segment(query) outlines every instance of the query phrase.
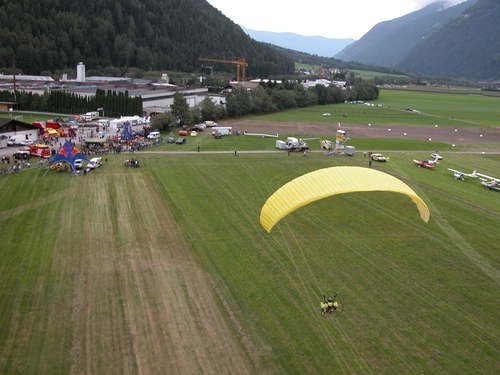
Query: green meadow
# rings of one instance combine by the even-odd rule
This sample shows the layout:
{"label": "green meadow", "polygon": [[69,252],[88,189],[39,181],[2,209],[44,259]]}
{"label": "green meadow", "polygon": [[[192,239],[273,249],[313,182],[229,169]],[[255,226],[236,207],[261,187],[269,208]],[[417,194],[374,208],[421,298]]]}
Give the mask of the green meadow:
{"label": "green meadow", "polygon": [[37,121],[42,121],[54,119],[56,115],[47,115],[31,113],[21,112],[4,113],[6,112],[0,114],[0,118],[6,118],[17,119],[17,120],[25,122],[30,123]]}
{"label": "green meadow", "polygon": [[[312,135],[280,134],[278,138],[254,136],[240,136],[222,137],[222,139],[216,139],[210,135],[210,131],[200,132],[196,137],[186,136],[186,143],[182,145],[163,143],[148,150],[175,151],[199,151],[219,151],[248,151],[253,150],[276,151],[275,144],[277,139],[283,140],[290,136],[303,138],[308,144],[311,150],[319,151],[320,147],[320,140],[330,138],[328,137],[317,137]],[[451,150],[452,148],[450,144],[443,142],[403,139],[379,138],[357,138],[349,140],[347,144],[354,146],[360,150],[372,150],[376,149],[383,150]],[[175,134],[171,136],[178,138]]]}
{"label": "green meadow", "polygon": [[[456,181],[446,167],[495,175],[500,169],[500,156],[443,153],[444,159],[434,171],[415,167],[411,159],[428,157],[428,151],[388,152],[391,161],[372,165],[403,180],[423,198],[431,210],[430,223],[422,222],[412,201],[403,195],[382,192],[345,194],[323,199],[291,213],[268,234],[259,225],[259,211],[268,197],[288,180],[319,168],[343,165],[366,166],[368,161],[360,153],[352,157],[277,153],[261,154],[136,154],[143,167],[129,170],[121,162],[130,155],[109,156],[107,164],[84,177],[36,169],[0,178],[4,198],[0,202],[0,373],[89,373],[93,374],[207,372],[237,373],[456,374],[497,374],[500,370],[500,322],[498,317],[500,284],[500,195],[472,180]],[[342,309],[326,318],[319,313],[320,298],[337,293]]]}
{"label": "green meadow", "polygon": [[[324,122],[361,124],[388,125],[425,125],[493,127],[500,126],[500,98],[477,95],[465,95],[453,94],[381,89],[379,98],[371,103],[382,106],[369,106],[362,104],[339,104],[308,107],[265,115],[247,117],[250,119],[279,121]],[[332,116],[322,116],[322,114],[330,112]],[[408,109],[416,110],[417,112]]]}
{"label": "green meadow", "polygon": [[376,78],[374,77],[389,78],[409,78],[407,75],[386,73],[374,71],[360,70],[351,69],[349,71],[354,73],[357,76],[363,79],[368,80]]}

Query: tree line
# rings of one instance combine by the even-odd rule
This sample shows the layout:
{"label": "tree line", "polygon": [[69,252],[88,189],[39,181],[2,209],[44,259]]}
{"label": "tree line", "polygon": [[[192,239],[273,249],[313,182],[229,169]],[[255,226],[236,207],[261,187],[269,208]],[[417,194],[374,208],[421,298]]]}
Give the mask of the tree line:
{"label": "tree line", "polygon": [[[197,71],[201,65],[199,56],[228,58],[245,57],[249,64],[249,73],[258,76],[293,73],[294,65],[291,59],[269,45],[254,41],[238,26],[204,0],[87,0],[83,1],[65,0],[0,0],[0,68],[11,68],[15,66],[26,74],[39,74],[69,69],[74,70],[77,63],[83,60],[89,69],[101,70],[111,67],[119,68],[123,73],[133,67],[148,71],[152,70]],[[221,64],[221,69],[231,72],[235,67]]]}
{"label": "tree line", "polygon": [[97,89],[95,96],[84,96],[69,92],[63,91],[52,91],[39,94],[23,91],[17,91],[15,96],[13,91],[0,91],[0,101],[8,102],[12,102],[16,101],[16,108],[19,110],[49,112],[71,114],[79,114],[100,109],[103,111],[106,116],[115,117],[122,115],[142,115],[143,111],[142,97],[130,96],[127,91],[123,92],[107,91]]}
{"label": "tree line", "polygon": [[328,87],[321,85],[306,89],[301,83],[289,81],[281,83],[272,82],[259,84],[256,89],[249,91],[243,88],[234,88],[226,97],[226,105],[217,105],[208,97],[203,100],[198,107],[190,108],[181,92],[175,94],[173,103],[168,113],[157,115],[153,121],[153,127],[164,130],[168,130],[173,127],[193,124],[208,120],[218,120],[229,117],[237,117],[252,114],[260,114],[295,108],[318,105],[341,103],[346,101],[363,100],[373,100],[378,98],[379,92],[378,88],[369,82],[358,79],[352,85],[345,89],[332,86]]}

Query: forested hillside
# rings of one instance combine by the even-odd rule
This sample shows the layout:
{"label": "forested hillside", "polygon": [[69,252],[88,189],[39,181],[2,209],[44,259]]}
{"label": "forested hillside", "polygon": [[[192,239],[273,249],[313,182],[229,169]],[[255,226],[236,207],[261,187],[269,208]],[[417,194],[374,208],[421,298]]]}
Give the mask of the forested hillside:
{"label": "forested hillside", "polygon": [[477,0],[470,0],[458,5],[446,8],[446,1],[439,1],[431,4],[422,9],[393,20],[382,22],[376,25],[358,41],[353,43],[340,52],[334,57],[347,61],[354,61],[367,64],[389,67],[396,67],[408,54],[415,45],[425,39],[430,35],[443,27],[449,22],[459,16]]}
{"label": "forested hillside", "polygon": [[403,61],[398,65],[402,69],[413,71],[432,76],[450,76],[460,78],[489,79],[500,80],[500,0],[478,0],[477,4],[424,41],[416,45]]}
{"label": "forested hillside", "polygon": [[249,73],[255,75],[284,74],[293,72],[293,61],[268,45],[254,41],[243,32],[241,28],[203,0],[87,0],[83,1],[67,0],[0,0],[0,68],[8,68],[14,65],[26,74],[37,74],[43,71],[53,71],[68,67],[75,67],[79,61],[84,61],[87,67],[94,69],[109,67],[129,68],[135,67],[147,70],[165,70],[192,71],[200,67],[199,57],[245,57],[249,63]]}

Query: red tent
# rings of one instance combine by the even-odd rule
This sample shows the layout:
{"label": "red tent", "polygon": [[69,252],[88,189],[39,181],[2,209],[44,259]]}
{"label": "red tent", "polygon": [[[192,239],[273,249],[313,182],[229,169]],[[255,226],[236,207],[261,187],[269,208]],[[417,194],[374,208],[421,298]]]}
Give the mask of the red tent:
{"label": "red tent", "polygon": [[57,129],[61,128],[61,126],[58,122],[52,121],[46,121],[46,127],[48,128]]}

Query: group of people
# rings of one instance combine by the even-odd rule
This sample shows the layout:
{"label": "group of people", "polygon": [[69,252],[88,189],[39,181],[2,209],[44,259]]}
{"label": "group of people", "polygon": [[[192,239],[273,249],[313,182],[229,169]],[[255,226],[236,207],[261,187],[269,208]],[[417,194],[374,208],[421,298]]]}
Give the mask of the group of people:
{"label": "group of people", "polygon": [[330,314],[338,310],[340,306],[338,300],[337,302],[336,295],[334,297],[330,297],[326,298],[327,297],[323,296],[323,300],[320,303],[321,311],[322,315]]}
{"label": "group of people", "polygon": [[124,165],[127,167],[131,167],[138,168],[140,165],[140,161],[136,159],[127,159],[129,160],[125,160]]}
{"label": "group of people", "polygon": [[[8,167],[3,167],[3,165],[0,169],[0,175],[6,175],[12,173],[16,173],[24,169],[26,169],[31,167],[31,163],[27,161],[21,160],[15,160],[12,164],[12,165]],[[10,160],[6,163],[5,162],[3,158],[2,159],[2,164],[6,164],[10,164]]]}

